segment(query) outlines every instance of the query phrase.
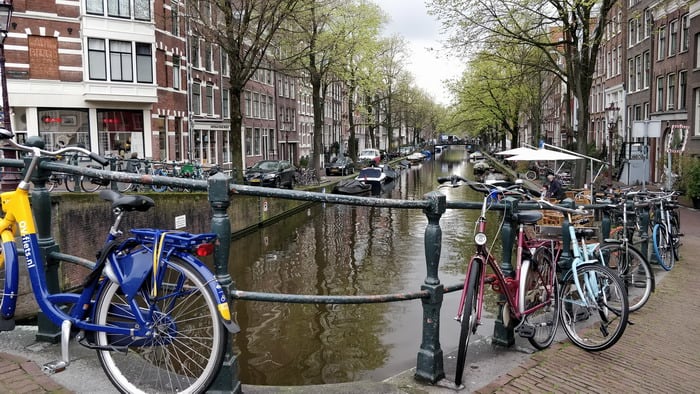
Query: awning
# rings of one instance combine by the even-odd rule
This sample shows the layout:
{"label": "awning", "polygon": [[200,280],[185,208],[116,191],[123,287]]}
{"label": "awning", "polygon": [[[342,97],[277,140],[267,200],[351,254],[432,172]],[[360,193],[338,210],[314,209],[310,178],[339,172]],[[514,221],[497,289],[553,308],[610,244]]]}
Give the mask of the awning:
{"label": "awning", "polygon": [[505,158],[506,160],[517,161],[555,161],[576,160],[580,160],[584,158],[577,156],[569,154],[563,152],[555,151],[542,148],[533,151],[531,148],[531,152],[528,152]]}
{"label": "awning", "polygon": [[527,153],[534,152],[537,150],[525,147],[518,147],[520,148],[516,148],[503,151],[499,152],[496,152],[495,155],[513,156]]}

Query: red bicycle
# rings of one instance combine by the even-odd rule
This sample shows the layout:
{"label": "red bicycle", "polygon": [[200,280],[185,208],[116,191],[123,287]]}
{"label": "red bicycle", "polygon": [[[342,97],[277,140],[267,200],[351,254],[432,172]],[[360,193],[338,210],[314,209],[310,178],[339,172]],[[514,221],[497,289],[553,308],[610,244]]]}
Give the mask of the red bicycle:
{"label": "red bicycle", "polygon": [[[534,224],[543,217],[541,211],[521,211],[513,213],[513,220],[518,223],[516,263],[512,276],[505,273],[491,252],[494,242],[488,247],[488,237],[486,231],[487,221],[486,214],[505,195],[521,194],[514,188],[505,188],[474,182],[458,176],[439,179],[441,183],[450,182],[449,186],[455,187],[465,184],[484,195],[480,216],[476,222],[475,237],[476,251],[469,262],[456,320],[461,323],[455,381],[456,386],[461,387],[469,340],[481,323],[484,298],[485,285],[489,284],[493,290],[504,296],[503,321],[506,326],[514,326],[514,331],[527,339],[537,349],[544,349],[552,344],[557,330],[559,319],[558,283],[556,276],[556,262],[552,259],[533,260],[530,254],[525,234],[525,226]],[[489,267],[492,273],[486,273]]]}

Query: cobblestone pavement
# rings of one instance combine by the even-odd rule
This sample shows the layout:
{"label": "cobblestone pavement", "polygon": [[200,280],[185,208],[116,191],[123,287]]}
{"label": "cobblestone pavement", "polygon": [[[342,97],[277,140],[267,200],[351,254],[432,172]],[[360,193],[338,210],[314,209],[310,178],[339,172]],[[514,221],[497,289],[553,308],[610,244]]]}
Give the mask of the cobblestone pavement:
{"label": "cobblestone pavement", "polygon": [[[646,305],[630,316],[631,322],[620,341],[610,349],[596,353],[585,352],[566,340],[546,350],[534,353],[517,366],[474,392],[480,393],[520,393],[524,392],[591,393],[671,392],[676,393],[700,393],[700,343],[697,329],[700,325],[700,286],[694,274],[700,265],[696,253],[700,253],[700,211],[681,207],[681,223],[684,236],[681,251],[682,259],[671,272],[667,273]],[[0,392],[9,394],[22,393],[61,393],[82,392],[79,385],[68,389],[53,378],[42,373],[39,366],[40,360],[30,352],[25,357],[0,351]],[[358,382],[339,385],[287,388],[244,386],[244,391],[259,393],[295,392],[300,393],[447,393],[456,391],[445,387],[417,384],[409,371],[404,382]],[[102,374],[98,361],[88,363],[95,370],[91,373]],[[90,371],[82,376],[90,376]]]}

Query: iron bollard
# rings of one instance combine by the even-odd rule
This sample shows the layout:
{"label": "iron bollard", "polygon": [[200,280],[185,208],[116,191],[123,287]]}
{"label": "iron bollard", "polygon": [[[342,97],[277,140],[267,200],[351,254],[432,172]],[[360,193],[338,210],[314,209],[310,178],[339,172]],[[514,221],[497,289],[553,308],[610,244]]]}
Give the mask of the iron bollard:
{"label": "iron bollard", "polygon": [[[229,254],[231,242],[231,223],[227,211],[230,204],[229,189],[230,191],[231,178],[220,172],[208,178],[208,199],[213,211],[211,225],[212,232],[217,233],[219,241],[216,246],[214,256],[215,275],[226,294],[231,295],[235,285],[228,271]],[[239,369],[237,357],[234,353],[230,333],[227,333],[225,342],[226,352],[221,369],[218,374],[208,392],[213,393],[241,393],[242,391],[239,375]],[[229,304],[229,309],[233,312],[233,307]]]}
{"label": "iron bollard", "polygon": [[425,195],[431,206],[423,210],[428,219],[424,239],[427,275],[420,289],[429,293],[429,297],[422,299],[423,313],[423,321],[422,342],[417,357],[417,365],[415,379],[427,381],[433,384],[445,377],[443,362],[443,353],[439,342],[440,322],[440,311],[443,299],[444,285],[440,283],[438,276],[438,268],[441,251],[442,231],[439,224],[439,220],[446,210],[446,196],[438,192],[432,192]]}
{"label": "iron bollard", "polygon": [[[571,225],[568,219],[568,215],[564,214],[562,222],[562,252],[558,263],[563,273],[568,272],[571,268],[573,258],[571,254],[571,241],[576,242],[576,240],[572,240],[570,236],[569,229]],[[565,198],[559,205],[569,208],[574,208],[574,201],[569,198]]]}
{"label": "iron bollard", "polygon": [[[517,209],[518,199],[511,197],[506,197],[503,201],[505,208],[503,214],[505,218],[501,231],[502,251],[502,256],[501,267],[506,277],[513,277],[512,252],[516,233],[513,229],[517,226],[513,222],[513,214]],[[493,342],[498,345],[506,347],[512,346],[515,342],[513,326],[504,324],[503,314],[504,308],[508,308],[505,304],[505,294],[499,295],[499,310],[494,327]]]}
{"label": "iron bollard", "polygon": [[[52,171],[41,169],[41,165],[32,176],[33,185],[31,192],[31,206],[36,225],[38,242],[43,258],[46,263],[44,268],[47,288],[50,294],[60,292],[59,276],[58,271],[60,262],[50,257],[51,252],[59,252],[59,247],[52,236],[51,230],[52,226],[51,219],[51,201],[50,194],[46,187],[46,183]],[[60,328],[48,319],[43,312],[39,311],[37,315],[37,322],[38,330],[36,336],[37,341],[56,343],[60,341],[61,333]],[[31,137],[27,139],[26,145],[44,148],[44,141],[39,137]],[[24,157],[25,169],[31,163],[32,157]],[[39,163],[50,159],[42,158]]]}

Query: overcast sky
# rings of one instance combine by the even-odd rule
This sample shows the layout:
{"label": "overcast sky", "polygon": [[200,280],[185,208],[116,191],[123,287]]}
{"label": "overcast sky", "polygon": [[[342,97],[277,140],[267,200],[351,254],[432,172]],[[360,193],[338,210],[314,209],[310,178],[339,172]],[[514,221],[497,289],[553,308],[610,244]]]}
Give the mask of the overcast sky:
{"label": "overcast sky", "polygon": [[[383,8],[390,18],[386,31],[386,35],[399,34],[408,42],[409,48],[408,58],[410,63],[405,66],[413,75],[418,86],[429,93],[440,103],[449,105],[450,97],[447,90],[443,88],[443,80],[456,78],[460,75],[463,68],[458,60],[441,55],[443,51],[440,42],[440,24],[428,14],[424,0],[374,0],[376,4]],[[441,51],[432,51],[427,48],[433,48]]]}

